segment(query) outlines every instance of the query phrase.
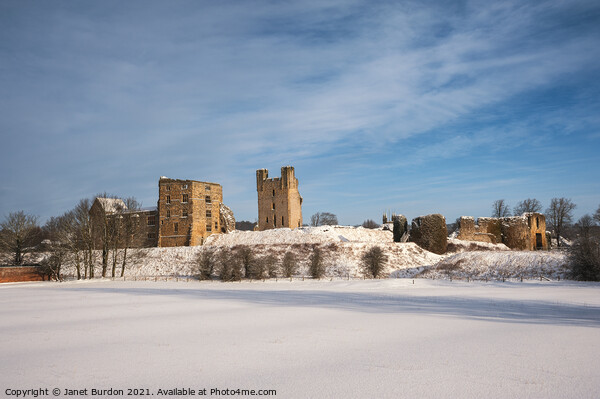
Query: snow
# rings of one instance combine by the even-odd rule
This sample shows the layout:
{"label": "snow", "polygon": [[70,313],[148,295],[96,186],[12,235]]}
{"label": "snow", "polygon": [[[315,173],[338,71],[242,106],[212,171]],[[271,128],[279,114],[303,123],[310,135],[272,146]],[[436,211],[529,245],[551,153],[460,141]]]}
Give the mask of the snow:
{"label": "snow", "polygon": [[566,278],[568,274],[568,256],[561,252],[539,251],[513,251],[491,252],[473,251],[475,252],[463,252],[444,258],[420,276],[438,278],[442,277],[486,279],[529,278],[544,277],[553,279]]}
{"label": "snow", "polygon": [[284,228],[273,229],[262,231],[235,231],[228,234],[218,234],[209,236],[206,241],[207,245],[229,246],[234,245],[279,244],[288,244],[301,243],[318,244],[334,242],[373,242],[378,243],[393,242],[393,234],[390,230],[374,229],[368,229],[361,227],[337,226],[320,226],[316,227],[303,227],[294,229]]}
{"label": "snow", "polygon": [[1,348],[0,386],[4,389],[51,388],[147,388],[154,392],[159,388],[209,388],[277,389],[277,397],[288,398],[417,398],[505,398],[510,397],[591,398],[600,396],[600,299],[598,283],[552,282],[471,283],[455,281],[388,279],[367,281],[279,281],[230,283],[210,282],[156,282],[109,281],[5,284],[0,287]]}
{"label": "snow", "polygon": [[[448,239],[449,254],[438,255],[425,250],[413,243],[394,243],[392,232],[380,229],[367,229],[360,227],[332,226],[298,228],[293,230],[285,228],[257,232],[237,231],[227,234],[217,234],[209,237],[205,245],[193,247],[151,248],[128,251],[129,259],[124,276],[130,278],[163,276],[195,276],[198,256],[205,250],[234,249],[240,245],[250,246],[256,256],[274,255],[280,263],[287,251],[294,252],[299,263],[296,277],[309,276],[308,261],[315,245],[321,249],[325,259],[327,277],[362,278],[361,259],[365,252],[375,246],[381,247],[389,259],[383,274],[395,278],[429,277],[436,278],[521,278],[536,278],[541,275],[554,279],[566,277],[567,258],[563,253],[540,251],[526,252],[512,251],[504,245],[454,239]],[[68,265],[63,268],[63,276],[72,278],[76,275],[74,265]],[[447,264],[460,263],[460,269],[448,274]],[[120,276],[120,258],[116,273]],[[445,270],[437,270],[439,266],[445,266]],[[100,274],[98,265],[95,274]],[[98,251],[97,260],[101,257]]]}
{"label": "snow", "polygon": [[[251,248],[256,256],[274,255],[280,263],[287,251],[293,252],[298,260],[298,271],[296,275],[300,277],[309,275],[308,268],[309,257],[315,245],[322,249],[326,268],[326,275],[330,277],[362,277],[361,266],[361,258],[365,252],[374,246],[378,245],[384,250],[388,257],[386,273],[390,274],[394,273],[401,277],[410,277],[441,260],[443,256],[437,255],[422,249],[414,243],[389,243],[381,244],[365,242],[348,242],[338,241],[327,244],[312,244],[307,243],[285,244],[252,244]],[[207,245],[194,247],[150,248],[137,251],[129,251],[130,256],[125,274],[126,277],[160,276],[194,276],[198,257],[202,251],[211,250],[217,250],[224,247],[235,248],[236,244],[221,246]],[[63,267],[62,274],[67,278],[75,276],[75,269],[73,265]],[[116,269],[120,274],[120,264]],[[95,269],[98,276],[99,267]]]}
{"label": "snow", "polygon": [[106,213],[114,213],[122,210],[126,210],[127,206],[123,200],[119,198],[109,198],[97,197],[96,199],[100,204]]}
{"label": "snow", "polygon": [[498,244],[494,244],[490,243],[477,241],[461,240],[454,237],[448,238],[448,252],[460,252],[480,250],[487,251],[510,251],[509,247],[502,243]]}

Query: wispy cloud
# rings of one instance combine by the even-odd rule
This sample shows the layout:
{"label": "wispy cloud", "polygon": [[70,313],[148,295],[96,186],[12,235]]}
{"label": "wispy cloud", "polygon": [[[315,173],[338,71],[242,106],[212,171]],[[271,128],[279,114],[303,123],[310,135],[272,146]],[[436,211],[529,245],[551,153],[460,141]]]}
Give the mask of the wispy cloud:
{"label": "wispy cloud", "polygon": [[[357,170],[363,161],[380,170],[397,167],[398,161],[373,163],[373,158],[389,157],[389,148],[411,147],[403,162],[418,165],[434,159],[453,159],[470,151],[493,152],[507,149],[496,140],[499,134],[516,146],[534,142],[553,130],[578,135],[585,129],[591,138],[600,125],[594,110],[598,104],[597,87],[585,84],[599,75],[596,57],[600,33],[600,8],[594,1],[500,2],[375,2],[331,0],[283,3],[261,2],[145,2],[44,5],[34,8],[10,1],[0,6],[0,77],[4,93],[0,99],[0,129],[8,139],[0,152],[0,165],[6,170],[25,157],[35,158],[26,171],[42,167],[49,173],[71,175],[72,182],[92,176],[97,185],[115,182],[115,189],[125,189],[124,179],[153,179],[162,174],[239,183],[240,179],[229,176],[269,164],[295,163],[307,167],[335,157],[347,168]],[[570,102],[553,99],[547,109],[539,108],[534,115],[508,106],[533,92],[571,87]],[[15,171],[15,178],[6,178],[7,186],[27,177]],[[245,191],[233,200],[238,202],[255,194]],[[542,118],[545,131],[532,132]],[[25,149],[22,140],[32,143]],[[8,201],[11,207],[20,201]]]}

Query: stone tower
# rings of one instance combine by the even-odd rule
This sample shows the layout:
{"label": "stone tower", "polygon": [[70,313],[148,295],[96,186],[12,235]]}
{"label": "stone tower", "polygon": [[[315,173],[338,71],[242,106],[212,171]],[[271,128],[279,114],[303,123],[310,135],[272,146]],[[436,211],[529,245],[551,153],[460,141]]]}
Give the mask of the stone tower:
{"label": "stone tower", "polygon": [[268,169],[260,169],[256,171],[258,199],[258,231],[282,227],[296,228],[302,226],[302,210],[301,212],[302,199],[298,190],[298,180],[295,176],[294,167],[290,166],[281,167],[281,178],[268,178]]}
{"label": "stone tower", "polygon": [[159,185],[158,215],[159,219],[158,234],[158,247],[164,247],[201,245],[206,237],[212,234],[221,232],[221,225],[220,210],[222,202],[222,188],[220,184],[190,180],[169,179],[165,177],[160,177]]}

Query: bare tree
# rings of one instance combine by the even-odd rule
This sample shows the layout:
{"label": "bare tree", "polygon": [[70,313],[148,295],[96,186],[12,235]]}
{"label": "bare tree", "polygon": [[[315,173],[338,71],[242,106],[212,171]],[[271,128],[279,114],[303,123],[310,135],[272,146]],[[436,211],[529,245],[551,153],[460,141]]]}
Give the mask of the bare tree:
{"label": "bare tree", "polygon": [[325,265],[322,252],[318,246],[314,246],[312,253],[309,258],[309,268],[311,276],[316,279],[319,279],[324,276],[325,272]]}
{"label": "bare tree", "polygon": [[197,256],[197,266],[196,273],[197,277],[201,280],[206,280],[210,279],[214,271],[217,261],[215,253],[212,249],[205,249]]}
{"label": "bare tree", "polygon": [[40,229],[37,223],[37,217],[32,215],[25,214],[24,210],[11,213],[5,217],[4,221],[0,223],[0,249],[14,254],[14,264],[21,265],[26,254],[32,251],[33,247],[39,243],[41,237],[40,233]]}
{"label": "bare tree", "polygon": [[228,281],[232,280],[233,273],[232,272],[232,265],[236,260],[232,252],[229,248],[224,248],[219,251],[217,258],[217,262],[219,269],[219,275],[222,281]]}
{"label": "bare tree", "polygon": [[278,269],[277,264],[277,259],[275,255],[271,254],[267,254],[262,256],[261,256],[254,259],[252,264],[251,271],[251,278],[262,279],[266,277],[272,278],[277,276]]}
{"label": "bare tree", "polygon": [[318,212],[311,216],[311,220],[310,225],[314,227],[319,226],[320,224],[320,213]]}
{"label": "bare tree", "polygon": [[296,257],[293,252],[289,251],[287,251],[283,257],[282,266],[283,275],[288,278],[293,276],[296,272],[297,268],[297,262]]}
{"label": "bare tree", "polygon": [[89,277],[90,279],[94,277],[94,239],[92,221],[89,211],[91,206],[91,201],[88,199],[81,199],[72,212],[74,216],[75,242],[72,248],[75,257],[78,279],[81,275],[80,265],[83,265],[84,270],[83,277],[85,279]]}
{"label": "bare tree", "polygon": [[562,197],[563,198],[553,198],[545,213],[547,221],[553,229],[557,239],[557,246],[560,247],[560,239],[562,230],[572,222],[572,213],[576,206],[570,199]]}
{"label": "bare tree", "polygon": [[579,236],[585,238],[589,238],[590,236],[591,231],[592,227],[596,224],[594,218],[588,214],[584,214],[576,223],[575,226],[577,230]]}
{"label": "bare tree", "polygon": [[514,210],[514,216],[520,216],[525,213],[540,212],[542,211],[542,206],[541,202],[536,199],[528,198],[518,203]]}
{"label": "bare tree", "polygon": [[[117,197],[103,193],[97,196],[90,210],[92,214],[94,236],[94,240],[102,249],[102,277],[106,277],[110,252],[114,247],[118,236],[120,220],[116,215],[124,210],[125,206],[123,201]],[[113,270],[116,266],[116,254],[113,253]]]}
{"label": "bare tree", "polygon": [[253,258],[252,263],[250,267],[250,274],[245,275],[248,278],[257,279],[261,279],[265,277],[266,270],[266,266],[267,266],[265,262],[263,262],[263,257],[257,257]]}
{"label": "bare tree", "polygon": [[600,206],[599,206],[595,213],[593,217],[596,221],[600,223]]}
{"label": "bare tree", "polygon": [[338,224],[338,220],[336,215],[328,212],[317,212],[311,216],[311,226],[332,225],[336,225]]}
{"label": "bare tree", "polygon": [[595,223],[593,219],[590,215],[585,215],[575,224],[579,231],[579,236],[569,250],[569,261],[571,277],[578,280],[593,281],[600,281],[600,238],[591,234],[591,228]]}
{"label": "bare tree", "polygon": [[[61,273],[62,267],[74,253],[73,249],[76,248],[76,237],[75,218],[73,210],[58,217],[51,217],[46,223],[43,228],[44,233],[46,237],[44,248],[50,255],[41,263],[46,267],[46,272],[55,280],[61,281],[62,277]],[[78,280],[81,276],[79,267],[77,271]]]}
{"label": "bare tree", "polygon": [[141,207],[138,201],[133,197],[129,197],[124,200],[125,208],[118,210],[116,225],[114,226],[117,228],[114,239],[115,244],[114,249],[114,259],[113,263],[112,276],[115,277],[115,270],[116,256],[119,247],[123,249],[122,254],[121,271],[120,276],[123,277],[128,257],[128,249],[133,248],[136,242],[142,240],[143,230],[143,225],[140,219],[139,212]]}
{"label": "bare tree", "polygon": [[370,229],[375,229],[381,226],[374,221],[375,220],[368,219],[363,222],[362,227]]}
{"label": "bare tree", "polygon": [[272,254],[267,254],[260,259],[260,261],[263,265],[265,271],[268,277],[271,278],[277,277],[279,270],[277,263],[277,258]]}
{"label": "bare tree", "polygon": [[235,255],[238,261],[243,268],[244,272],[244,276],[247,278],[256,278],[255,273],[257,272],[255,266],[256,261],[254,251],[250,247],[245,245],[242,245],[235,248]]}
{"label": "bare tree", "polygon": [[508,205],[506,203],[504,199],[499,199],[494,202],[492,208],[492,217],[500,218],[501,217],[506,217],[510,216],[510,209]]}
{"label": "bare tree", "polygon": [[122,234],[123,209],[119,209],[116,214],[110,215],[113,216],[109,219],[111,226],[112,233],[110,238],[109,255],[112,249],[111,266],[111,277],[115,277],[120,245],[123,239]]}
{"label": "bare tree", "polygon": [[242,274],[242,265],[239,259],[239,254],[235,253],[228,248],[224,248],[217,254],[217,262],[219,266],[220,273],[220,277],[222,281],[228,281],[241,280]]}
{"label": "bare tree", "polygon": [[362,269],[364,274],[368,276],[374,278],[380,278],[383,271],[387,262],[387,256],[384,252],[382,248],[378,246],[374,246],[365,253],[362,257]]}

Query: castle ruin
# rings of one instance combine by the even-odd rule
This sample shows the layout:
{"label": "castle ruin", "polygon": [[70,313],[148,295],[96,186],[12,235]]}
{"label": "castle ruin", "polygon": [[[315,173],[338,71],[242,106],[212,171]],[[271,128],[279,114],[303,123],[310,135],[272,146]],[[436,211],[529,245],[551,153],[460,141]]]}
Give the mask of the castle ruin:
{"label": "castle ruin", "polygon": [[135,215],[137,224],[136,235],[132,242],[133,247],[165,247],[202,245],[207,237],[216,233],[227,233],[235,230],[235,218],[230,208],[223,204],[222,186],[216,183],[188,180],[172,179],[165,177],[161,177],[158,182],[159,190],[159,197],[156,208],[137,210],[128,210],[122,199],[114,198],[96,198],[89,212],[94,226],[101,226],[106,218],[121,218],[128,215]]}
{"label": "castle ruin", "polygon": [[261,231],[264,230],[283,227],[296,228],[302,226],[302,210],[301,212],[302,199],[298,190],[298,180],[295,176],[294,167],[290,166],[281,167],[281,178],[268,178],[268,169],[260,169],[256,171],[258,199],[258,221],[257,230]]}
{"label": "castle ruin", "polygon": [[503,243],[508,247],[512,249],[525,250],[533,250],[548,249],[548,243],[546,235],[546,227],[545,216],[540,213],[526,213],[521,216],[506,217],[502,218],[482,217],[478,218],[476,225],[474,218],[469,216],[462,216],[460,219],[460,228],[457,238],[461,240],[476,241],[485,242],[495,244]]}
{"label": "castle ruin", "polygon": [[228,226],[226,218],[222,214],[222,209],[225,213],[229,209],[222,204],[222,188],[221,184],[200,181],[172,179],[162,176],[159,181],[158,217],[159,221],[157,246],[162,247],[185,246],[194,246],[203,244],[205,238],[214,233],[226,232],[235,228],[235,220],[232,226]]}

